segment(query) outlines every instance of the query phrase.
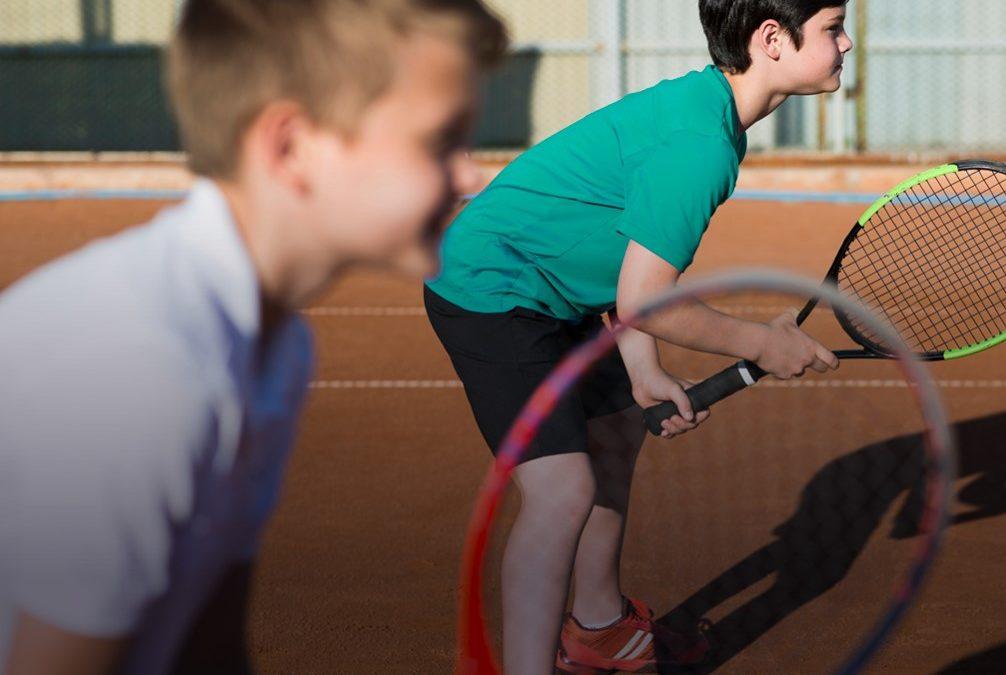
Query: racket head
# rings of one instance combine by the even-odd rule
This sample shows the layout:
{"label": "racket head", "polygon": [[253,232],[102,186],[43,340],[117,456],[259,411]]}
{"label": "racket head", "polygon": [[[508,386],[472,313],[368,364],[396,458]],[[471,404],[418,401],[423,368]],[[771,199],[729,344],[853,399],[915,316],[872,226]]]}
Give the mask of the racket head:
{"label": "racket head", "polygon": [[[931,361],[953,359],[978,353],[1006,341],[1006,164],[974,160],[940,166],[908,179],[877,200],[865,211],[844,242],[827,278],[844,293],[855,296],[888,319],[919,359]],[[871,354],[892,356],[878,335],[840,309],[834,313],[849,336]]]}
{"label": "racket head", "polygon": [[559,401],[598,360],[615,347],[616,332],[635,325],[652,314],[693,302],[744,291],[753,291],[818,298],[875,330],[900,366],[925,421],[924,450],[928,471],[920,527],[920,536],[907,570],[899,579],[878,620],[837,671],[842,674],[859,672],[889,636],[912,602],[934,562],[947,520],[952,486],[955,475],[955,449],[937,391],[925,370],[890,326],[833,287],[822,288],[810,281],[793,275],[764,270],[743,270],[679,285],[651,301],[637,316],[626,318],[615,332],[607,331],[570,353],[538,388],[508,432],[495,463],[488,472],[469,523],[462,567],[459,606],[457,673],[467,675],[493,675],[502,672],[491,646],[482,594],[484,565],[492,527],[509,478],[540,427]]}

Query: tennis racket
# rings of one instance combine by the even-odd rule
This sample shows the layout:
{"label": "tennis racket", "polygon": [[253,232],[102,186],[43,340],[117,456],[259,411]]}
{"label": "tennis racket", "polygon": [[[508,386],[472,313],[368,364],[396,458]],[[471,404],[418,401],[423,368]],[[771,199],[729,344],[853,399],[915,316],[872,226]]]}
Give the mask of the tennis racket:
{"label": "tennis racket", "polygon": [[[857,297],[887,318],[903,337],[918,358],[927,361],[953,360],[975,354],[1006,341],[1006,164],[975,160],[940,166],[906,180],[868,207],[844,240],[824,282]],[[694,411],[706,410],[721,400],[752,385],[768,373],[745,359],[686,390]],[[888,359],[892,356],[874,332],[839,309],[832,308],[840,326],[862,348],[834,351],[838,359]],[[675,403],[666,402],[644,410],[647,429],[656,436],[661,434],[661,422],[678,413]],[[802,324],[819,303],[812,297],[797,317],[797,324]]]}

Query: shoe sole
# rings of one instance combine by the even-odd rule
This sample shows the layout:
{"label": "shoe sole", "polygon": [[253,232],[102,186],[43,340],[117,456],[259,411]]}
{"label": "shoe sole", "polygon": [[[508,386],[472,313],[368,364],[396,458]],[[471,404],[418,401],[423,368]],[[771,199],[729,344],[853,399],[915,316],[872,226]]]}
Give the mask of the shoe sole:
{"label": "shoe sole", "polygon": [[595,667],[578,664],[568,660],[565,656],[560,654],[557,657],[555,668],[557,672],[566,673],[571,673],[575,675],[612,675],[623,672],[628,673],[648,673],[657,672],[656,665],[650,666],[646,666],[641,670],[613,669],[600,669]]}
{"label": "shoe sole", "polygon": [[558,654],[555,666],[557,672],[566,673],[571,673],[575,675],[611,675],[619,671],[607,669],[599,669],[574,663],[568,660],[564,654]]}

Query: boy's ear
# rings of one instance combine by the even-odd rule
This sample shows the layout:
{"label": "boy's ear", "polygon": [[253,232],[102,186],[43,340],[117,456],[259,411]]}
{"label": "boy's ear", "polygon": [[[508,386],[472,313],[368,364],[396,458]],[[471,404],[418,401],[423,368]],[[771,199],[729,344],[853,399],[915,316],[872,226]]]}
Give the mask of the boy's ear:
{"label": "boy's ear", "polygon": [[777,60],[781,57],[782,53],[783,42],[785,38],[785,32],[780,23],[772,18],[762,23],[756,30],[752,38],[751,49],[759,51],[772,60]]}
{"label": "boy's ear", "polygon": [[309,173],[312,149],[312,139],[317,132],[314,125],[298,103],[280,100],[271,102],[259,113],[249,130],[245,149],[256,165],[273,179],[281,182],[300,194],[306,194],[310,188]]}

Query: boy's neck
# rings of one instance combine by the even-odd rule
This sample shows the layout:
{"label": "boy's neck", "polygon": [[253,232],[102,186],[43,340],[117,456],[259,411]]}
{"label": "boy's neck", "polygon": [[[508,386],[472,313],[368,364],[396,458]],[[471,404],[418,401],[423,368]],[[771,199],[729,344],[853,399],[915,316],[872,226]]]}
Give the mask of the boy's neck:
{"label": "boy's neck", "polygon": [[259,286],[264,332],[281,321],[282,316],[305,306],[327,286],[339,267],[330,260],[310,259],[296,238],[300,230],[291,223],[297,219],[290,217],[281,222],[264,205],[253,203],[256,198],[241,186],[230,182],[217,182],[228,203],[238,231],[254,267]]}
{"label": "boy's neck", "polygon": [[770,114],[775,110],[788,98],[788,94],[776,91],[754,67],[743,73],[733,73],[724,71],[724,75],[732,90],[742,130],[745,132],[756,123]]}

